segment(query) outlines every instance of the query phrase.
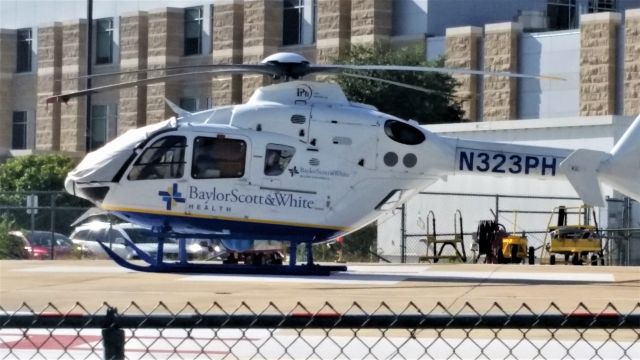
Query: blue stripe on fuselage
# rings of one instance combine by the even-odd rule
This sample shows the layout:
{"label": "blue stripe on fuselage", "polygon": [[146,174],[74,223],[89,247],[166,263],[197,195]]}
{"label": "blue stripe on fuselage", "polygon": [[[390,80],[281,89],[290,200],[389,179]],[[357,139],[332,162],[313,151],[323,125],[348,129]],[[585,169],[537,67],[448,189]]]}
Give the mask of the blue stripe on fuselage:
{"label": "blue stripe on fuselage", "polygon": [[229,231],[229,235],[223,235],[219,237],[253,240],[275,240],[299,242],[322,242],[339,235],[341,231],[334,229],[307,227],[259,222],[239,221],[205,218],[153,214],[137,212],[121,211],[113,211],[117,216],[128,221],[149,227],[169,225],[172,231],[185,234],[192,233],[216,232]]}

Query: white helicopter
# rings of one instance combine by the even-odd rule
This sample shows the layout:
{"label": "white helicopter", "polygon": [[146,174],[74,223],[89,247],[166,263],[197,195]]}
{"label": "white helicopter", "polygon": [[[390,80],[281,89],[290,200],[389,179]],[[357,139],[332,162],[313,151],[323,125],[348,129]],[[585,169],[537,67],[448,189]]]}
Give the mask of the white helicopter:
{"label": "white helicopter", "polygon": [[[372,106],[349,102],[339,86],[331,83],[296,80],[308,74],[332,73],[381,81],[422,91],[430,90],[353,73],[359,70],[424,71],[522,77],[539,77],[509,73],[490,73],[472,70],[394,66],[313,65],[300,55],[280,52],[254,65],[207,65],[208,70],[170,75],[53,96],[47,102],[64,101],[90,93],[164,81],[173,77],[225,74],[265,74],[291,81],[258,88],[246,104],[217,107],[196,113],[189,113],[168,102],[179,117],[129,131],[85,157],[66,179],[65,186],[68,192],[88,200],[125,220],[157,229],[160,238],[157,258],[153,259],[139,250],[140,258],[148,262],[147,266],[129,263],[103,247],[121,265],[134,270],[158,272],[248,272],[290,274],[325,274],[345,267],[313,265],[311,244],[330,241],[372,222],[386,211],[394,209],[418,192],[443,177],[462,172],[498,176],[521,176],[535,178],[566,177],[586,203],[597,206],[604,205],[599,183],[603,182],[640,201],[640,115],[610,153],[582,149],[574,150],[466,140],[435,135],[414,122],[379,112]],[[190,263],[183,257],[176,263],[162,262],[163,237],[176,235],[218,237],[229,250],[241,252],[252,249],[261,241],[282,241],[290,243],[289,266],[263,266],[259,267]],[[307,245],[307,266],[296,266],[296,247],[303,243]]]}

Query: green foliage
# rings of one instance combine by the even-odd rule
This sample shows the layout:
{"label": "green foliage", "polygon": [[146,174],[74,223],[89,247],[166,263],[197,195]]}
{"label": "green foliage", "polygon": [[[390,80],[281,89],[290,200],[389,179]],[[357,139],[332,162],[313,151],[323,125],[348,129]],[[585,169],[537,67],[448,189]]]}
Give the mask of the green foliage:
{"label": "green foliage", "polygon": [[[386,71],[356,72],[365,75],[422,87],[435,92],[429,94],[397,86],[375,81],[351,78],[344,76],[338,76],[337,81],[350,101],[368,104],[377,107],[380,111],[406,119],[412,119],[424,124],[462,122],[464,114],[460,102],[454,98],[454,89],[457,83],[450,75],[430,72]],[[389,51],[380,46],[353,45],[350,50],[344,57],[337,59],[337,63],[359,65],[392,65],[415,66],[442,67],[444,63],[443,59],[433,62],[426,61],[424,51],[417,47]]]}
{"label": "green foliage", "polygon": [[[66,234],[70,231],[69,224],[82,213],[89,204],[83,200],[64,193],[64,180],[68,172],[72,170],[76,162],[70,157],[59,154],[47,154],[45,155],[33,155],[13,158],[0,165],[0,206],[14,207],[2,212],[11,214],[17,228],[31,229],[32,217],[26,213],[25,209],[17,208],[26,206],[26,197],[29,193],[46,191],[50,193],[38,193],[38,205],[46,207],[53,205],[57,207],[78,207],[78,212],[67,209],[58,209],[53,216],[55,231]],[[37,215],[33,216],[35,230],[51,230],[52,215],[50,210],[40,209]]]}
{"label": "green foliage", "polygon": [[48,154],[46,155],[34,155],[12,158],[5,163],[0,165],[0,191],[60,191],[64,190],[64,180],[68,172],[74,168],[74,162],[70,157],[58,154]]}
{"label": "green foliage", "polygon": [[[346,262],[378,262],[379,259],[371,253],[377,253],[377,227],[376,223],[372,223],[352,233],[345,236],[342,244],[338,243],[334,243],[329,245],[324,244],[314,245],[314,256],[317,261],[335,261],[339,259]],[[340,257],[339,251],[342,251],[342,256]]]}
{"label": "green foliage", "polygon": [[9,236],[8,232],[16,229],[15,223],[8,214],[2,214],[0,217],[0,259],[20,259],[29,257],[24,248],[24,244],[17,237]]}

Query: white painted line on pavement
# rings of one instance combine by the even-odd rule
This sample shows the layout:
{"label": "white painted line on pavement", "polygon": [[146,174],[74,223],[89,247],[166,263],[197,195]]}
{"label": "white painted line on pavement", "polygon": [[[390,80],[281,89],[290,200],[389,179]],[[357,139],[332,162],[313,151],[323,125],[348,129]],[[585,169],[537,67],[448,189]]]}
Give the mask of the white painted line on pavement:
{"label": "white painted line on pavement", "polygon": [[133,272],[133,271],[117,266],[37,266],[39,267],[34,267],[12,270],[19,272],[35,272],[58,273],[114,273]]}

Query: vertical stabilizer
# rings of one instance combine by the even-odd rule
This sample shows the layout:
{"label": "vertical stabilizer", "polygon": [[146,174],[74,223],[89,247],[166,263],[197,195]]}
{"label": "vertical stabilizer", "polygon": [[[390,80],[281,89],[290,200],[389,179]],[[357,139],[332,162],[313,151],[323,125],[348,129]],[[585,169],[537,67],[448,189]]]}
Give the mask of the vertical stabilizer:
{"label": "vertical stabilizer", "polygon": [[598,171],[602,180],[624,194],[640,202],[640,116],[638,116],[622,137],[616,144],[611,152],[611,157],[603,163]]}

